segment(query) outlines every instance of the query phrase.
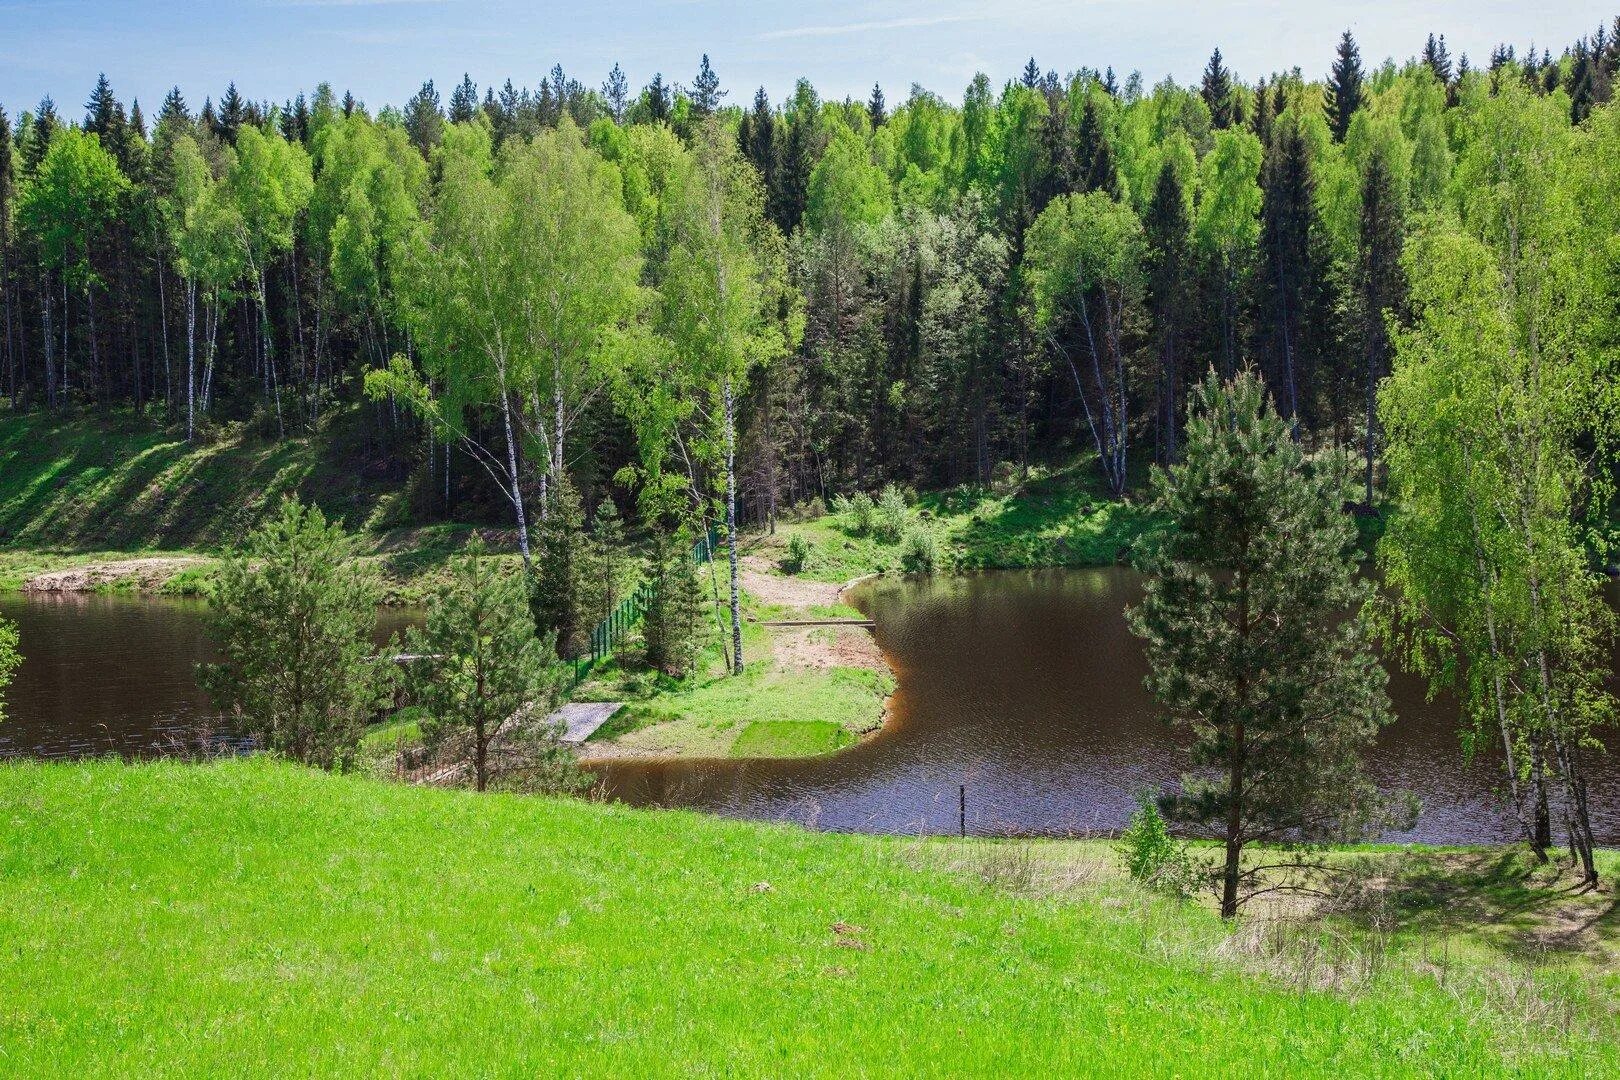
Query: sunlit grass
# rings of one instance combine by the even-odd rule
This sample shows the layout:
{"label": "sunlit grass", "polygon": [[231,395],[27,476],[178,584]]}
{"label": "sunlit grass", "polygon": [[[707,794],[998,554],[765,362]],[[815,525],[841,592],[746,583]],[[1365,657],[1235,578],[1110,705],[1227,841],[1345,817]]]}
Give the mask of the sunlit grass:
{"label": "sunlit grass", "polygon": [[[818,835],[791,828],[553,800],[410,788],[250,759],[213,765],[15,764],[0,767],[0,1049],[0,1069],[15,1076],[372,1075],[1173,1076],[1614,1075],[1620,1044],[1585,1014],[1569,1035],[1510,1029],[1490,1003],[1418,969],[1390,966],[1350,993],[1303,989],[1230,955],[1227,932],[1203,909],[1148,897],[1124,883],[1047,887],[1040,846]],[[1091,844],[1085,858],[1100,865],[1108,851]]]}

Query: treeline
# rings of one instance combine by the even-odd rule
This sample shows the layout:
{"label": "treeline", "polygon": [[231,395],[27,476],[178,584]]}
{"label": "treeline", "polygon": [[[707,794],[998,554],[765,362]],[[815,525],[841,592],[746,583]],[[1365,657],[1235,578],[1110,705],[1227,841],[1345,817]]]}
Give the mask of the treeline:
{"label": "treeline", "polygon": [[[701,501],[732,486],[745,514],[851,489],[973,481],[1082,448],[1095,453],[1106,485],[1118,494],[1179,453],[1187,390],[1212,366],[1227,375],[1254,364],[1298,435],[1363,453],[1369,502],[1379,462],[1375,388],[1391,367],[1391,333],[1410,318],[1403,247],[1428,219],[1463,214],[1472,185],[1513,180],[1478,173],[1519,115],[1549,118],[1528,153],[1562,155],[1608,101],[1620,51],[1620,20],[1558,54],[1500,48],[1479,68],[1431,36],[1416,59],[1369,68],[1347,31],[1323,80],[1292,71],[1245,83],[1214,52],[1198,87],[1084,70],[1063,77],[1034,63],[999,90],[980,74],[956,106],[916,86],[904,101],[825,101],[803,80],[786,103],[730,101],[707,57],[689,88],[654,79],[637,94],[617,67],[597,90],[555,68],[536,90],[457,85],[445,103],[431,82],[403,106],[375,110],[326,86],[278,106],[248,100],[233,87],[194,112],[177,88],[150,121],[101,79],[76,123],[47,99],[12,121],[0,111],[0,271],[4,393],[18,410],[127,405],[198,433],[221,421],[256,418],[268,435],[297,432],[370,391],[369,418],[391,454],[445,504],[479,496],[511,503],[521,529],[567,481],[594,507],[602,493],[663,478]],[[1588,220],[1593,253],[1610,238],[1612,221]],[[711,274],[735,261],[749,288]]]}

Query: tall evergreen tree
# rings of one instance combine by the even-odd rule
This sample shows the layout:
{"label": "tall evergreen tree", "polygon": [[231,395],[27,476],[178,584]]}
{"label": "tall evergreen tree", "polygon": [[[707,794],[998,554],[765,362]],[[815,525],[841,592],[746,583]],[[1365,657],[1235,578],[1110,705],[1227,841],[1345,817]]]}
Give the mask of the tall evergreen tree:
{"label": "tall evergreen tree", "polygon": [[887,118],[885,97],[880,84],[875,82],[867,106],[868,118],[874,132],[883,126]]}
{"label": "tall evergreen tree", "polygon": [[1374,153],[1366,166],[1361,188],[1361,207],[1354,296],[1362,356],[1364,391],[1364,498],[1367,506],[1373,506],[1375,461],[1378,446],[1377,390],[1380,380],[1388,374],[1392,349],[1387,321],[1398,312],[1404,297],[1404,276],[1400,265],[1403,231],[1403,201],[1384,153]]}
{"label": "tall evergreen tree", "polygon": [[1300,422],[1303,403],[1302,387],[1308,383],[1306,369],[1308,320],[1322,267],[1316,262],[1315,180],[1307,144],[1297,123],[1279,121],[1273,127],[1273,141],[1265,156],[1262,172],[1261,292],[1263,312],[1259,320],[1267,376],[1283,415],[1296,425]]}
{"label": "tall evergreen tree", "polygon": [[449,103],[448,119],[452,123],[466,123],[472,121],[479,107],[478,91],[469,74],[464,73],[463,78],[452,93]]}
{"label": "tall evergreen tree", "polygon": [[1430,70],[1442,85],[1449,85],[1452,79],[1453,72],[1451,59],[1446,44],[1444,35],[1437,36],[1431,33],[1428,37],[1423,50],[1422,61]]}
{"label": "tall evergreen tree", "polygon": [[644,89],[642,95],[642,104],[648,121],[655,124],[666,123],[670,120],[672,109],[672,93],[663,81],[661,73],[655,73],[653,79]]}
{"label": "tall evergreen tree", "polygon": [[1156,459],[1162,464],[1176,461],[1179,451],[1178,433],[1193,306],[1190,254],[1190,214],[1185,187],[1172,161],[1166,160],[1161,167],[1152,200],[1144,221],[1149,261],[1148,281],[1158,365],[1157,376]]}
{"label": "tall evergreen tree", "polygon": [[701,59],[700,69],[693,83],[691,94],[691,104],[694,117],[701,120],[712,115],[719,109],[721,101],[726,95],[726,91],[721,90],[718,77],[712,69],[708,55],[704,53]]}
{"label": "tall evergreen tree", "polygon": [[417,93],[407,102],[404,112],[404,126],[412,144],[424,158],[430,157],[443,138],[445,118],[440,105],[440,97],[431,79],[424,83]]}
{"label": "tall evergreen tree", "polygon": [[1359,49],[1351,33],[1347,28],[1340,40],[1328,83],[1325,105],[1329,126],[1335,141],[1344,142],[1353,114],[1362,103],[1364,76]]}
{"label": "tall evergreen tree", "polygon": [[629,85],[628,80],[619,63],[615,62],[602,87],[602,94],[615,123],[624,124],[629,104]]}
{"label": "tall evergreen tree", "polygon": [[1204,71],[1200,93],[1210,110],[1212,126],[1217,130],[1230,127],[1234,121],[1231,73],[1224,64],[1220,48],[1215,48],[1212,53]]}
{"label": "tall evergreen tree", "polygon": [[1341,473],[1331,462],[1313,467],[1269,402],[1262,379],[1247,371],[1225,385],[1211,372],[1192,396],[1183,462],[1153,472],[1156,504],[1166,524],[1140,561],[1148,577],[1143,601],[1128,613],[1132,630],[1144,640],[1150,672],[1147,684],[1171,722],[1191,729],[1190,772],[1162,802],[1171,817],[1206,832],[1224,845],[1218,877],[1221,916],[1231,919],[1249,898],[1272,887],[1267,871],[1299,866],[1298,856],[1244,866],[1243,854],[1252,842],[1289,838],[1305,842],[1361,838],[1375,832],[1395,817],[1363,773],[1361,756],[1392,717],[1382,671],[1361,613],[1371,589],[1358,573],[1352,523],[1341,511]]}
{"label": "tall evergreen tree", "polygon": [[213,126],[213,133],[220,141],[234,145],[238,131],[246,121],[248,108],[245,100],[238,91],[233,80],[228,86],[216,110],[216,116]]}

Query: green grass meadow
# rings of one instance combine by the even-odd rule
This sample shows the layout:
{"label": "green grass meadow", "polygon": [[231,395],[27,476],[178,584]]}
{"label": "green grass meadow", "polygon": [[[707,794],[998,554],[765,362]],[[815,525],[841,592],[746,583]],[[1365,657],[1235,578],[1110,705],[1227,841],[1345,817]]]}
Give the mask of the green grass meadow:
{"label": "green grass meadow", "polygon": [[998,845],[847,836],[586,803],[404,787],[251,758],[210,765],[10,764],[0,767],[0,1073],[18,1076],[1096,1076],[1131,1077],[1616,1075],[1620,1044],[1600,1038],[1555,1041],[1540,1031],[1506,1037],[1474,1000],[1422,974],[1388,974],[1351,993],[1298,989],[1222,958],[1226,932],[1208,912],[1131,890],[1048,893],[1005,886],[982,854],[1020,850]]}

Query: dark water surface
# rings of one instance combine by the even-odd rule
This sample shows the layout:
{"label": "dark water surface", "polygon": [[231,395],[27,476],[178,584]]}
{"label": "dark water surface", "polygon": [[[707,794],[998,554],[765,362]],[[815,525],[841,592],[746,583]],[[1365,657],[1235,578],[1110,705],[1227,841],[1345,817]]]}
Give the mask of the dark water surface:
{"label": "dark water surface", "polygon": [[[1157,717],[1142,682],[1147,671],[1140,646],[1126,628],[1123,610],[1140,595],[1138,577],[1125,569],[1004,572],[926,579],[885,579],[857,589],[854,601],[875,619],[877,640],[899,675],[891,719],[878,735],[835,756],[797,761],[697,761],[614,763],[601,770],[612,794],[634,804],[696,807],[734,816],[793,820],[831,829],[894,832],[954,832],[958,826],[959,785],[967,785],[967,829],[981,833],[1083,834],[1118,829],[1130,815],[1137,790],[1172,780],[1184,765],[1183,744]],[[1424,804],[1416,830],[1399,838],[1438,842],[1482,842],[1513,838],[1494,794],[1499,768],[1496,758],[1463,765],[1453,702],[1428,703],[1420,681],[1396,674],[1390,686],[1399,719],[1380,736],[1369,767],[1381,786],[1414,791]],[[1597,761],[1591,794],[1598,835],[1607,842],[1620,841],[1620,770],[1608,759]]]}
{"label": "dark water surface", "polygon": [[[733,816],[785,819],[838,830],[955,832],[958,822],[958,785],[968,786],[968,828],[979,833],[1083,834],[1118,829],[1129,815],[1136,790],[1172,780],[1183,766],[1182,744],[1156,716],[1142,683],[1146,672],[1139,645],[1126,629],[1122,610],[1139,595],[1138,579],[1127,570],[1099,569],[880,580],[857,589],[854,600],[876,620],[878,641],[899,676],[890,721],[875,737],[834,756],[794,761],[690,761],[613,763],[601,770],[611,794],[635,804],[695,807]],[[20,624],[24,662],[8,695],[8,719],[0,725],[0,755],[61,757],[112,752],[142,757],[172,751],[212,711],[195,684],[194,665],[211,657],[204,607],[195,602],[118,596],[0,596],[0,614]],[[1492,796],[1498,778],[1495,758],[1463,765],[1452,702],[1426,703],[1421,682],[1398,674],[1390,682],[1399,720],[1381,736],[1370,765],[1381,785],[1417,792],[1425,807],[1412,839],[1440,842],[1481,842],[1512,838],[1506,818]],[[1620,768],[1608,757],[1596,763],[1591,797],[1600,839],[1620,843]],[[417,612],[386,610],[380,617],[379,641],[420,616]]]}
{"label": "dark water surface", "polygon": [[[195,666],[213,658],[204,604],[198,601],[114,595],[74,594],[30,595],[0,594],[0,615],[20,626],[23,661],[7,694],[7,718],[0,726],[0,758],[15,756],[69,757],[113,753],[129,756],[154,756],[174,751],[215,715],[206,696],[196,687]],[[378,641],[420,617],[418,612],[385,608],[379,616]],[[213,734],[229,739],[230,729],[220,725]]]}

